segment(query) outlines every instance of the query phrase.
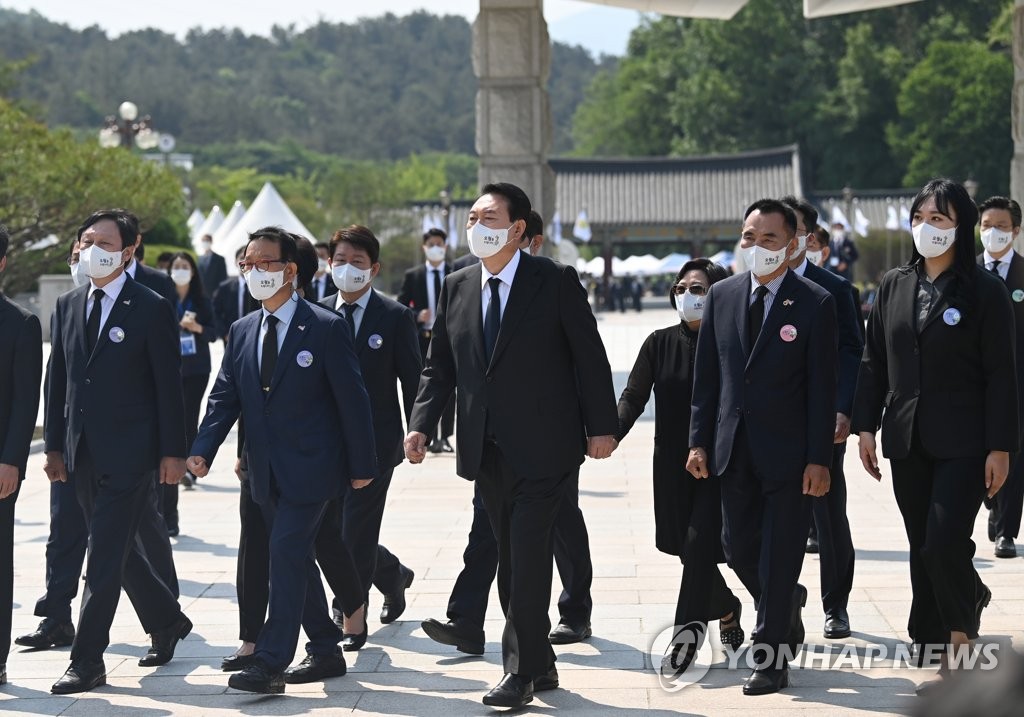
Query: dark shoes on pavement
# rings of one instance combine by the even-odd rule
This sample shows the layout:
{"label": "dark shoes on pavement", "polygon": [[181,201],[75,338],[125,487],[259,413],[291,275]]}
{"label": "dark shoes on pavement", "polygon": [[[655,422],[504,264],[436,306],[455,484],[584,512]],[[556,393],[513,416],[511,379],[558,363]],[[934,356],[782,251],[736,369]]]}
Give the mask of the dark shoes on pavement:
{"label": "dark shoes on pavement", "polygon": [[302,684],[321,681],[327,678],[344,676],[348,670],[342,651],[338,650],[332,655],[320,655],[308,654],[299,665],[287,669],[284,673],[284,682],[291,684]]}
{"label": "dark shoes on pavement", "polygon": [[233,672],[240,671],[255,663],[255,658],[253,654],[244,655],[237,653],[222,659],[221,670],[225,672]]}
{"label": "dark shoes on pavement", "polygon": [[230,688],[242,691],[263,694],[282,694],[285,690],[285,678],[283,673],[270,671],[261,661],[256,661],[241,671],[230,675],[228,684]]}
{"label": "dark shoes on pavement", "polygon": [[754,670],[743,685],[743,694],[753,696],[775,693],[788,686],[788,668],[770,668]]}
{"label": "dark shoes on pavement", "polygon": [[551,644],[571,644],[581,642],[592,636],[592,630],[589,622],[574,625],[567,622],[559,622],[549,635],[549,640]]}
{"label": "dark shoes on pavement", "polygon": [[849,616],[846,608],[834,608],[825,612],[825,621],[823,634],[826,639],[840,639],[848,637],[851,635]]}
{"label": "dark shoes on pavement", "polygon": [[803,644],[805,637],[805,629],[802,621],[801,610],[806,604],[808,593],[806,587],[798,583],[794,591],[790,629],[788,643],[792,654],[795,655],[798,648]]}
{"label": "dark shoes on pavement", "polygon": [[193,624],[184,614],[180,614],[175,622],[170,626],[151,635],[151,649],[137,662],[141,666],[157,666],[165,664],[173,658],[177,643],[185,638],[192,630]]}
{"label": "dark shoes on pavement", "polygon": [[1013,540],[1011,538],[1003,537],[998,537],[995,543],[994,554],[996,558],[1013,558],[1017,557],[1017,550]]}
{"label": "dark shoes on pavement", "polygon": [[72,663],[65,673],[51,688],[51,694],[71,694],[85,692],[106,684],[105,664],[101,661],[95,662],[78,661]]}
{"label": "dark shoes on pavement", "polygon": [[403,574],[405,578],[403,585],[397,592],[385,595],[380,615],[380,620],[382,624],[389,624],[397,620],[404,612],[407,606],[405,595],[405,591],[410,588],[414,580],[415,574],[411,569],[402,566]]}
{"label": "dark shoes on pavement", "polygon": [[429,638],[441,644],[453,646],[458,650],[467,654],[478,655],[484,654],[484,634],[482,629],[471,629],[451,621],[444,623],[431,618],[426,620],[421,623],[422,628]]}
{"label": "dark shoes on pavement", "polygon": [[17,637],[14,641],[17,645],[41,650],[53,647],[62,647],[71,645],[75,637],[75,629],[71,621],[62,621],[51,618],[44,618],[39,624],[36,630],[28,634]]}
{"label": "dark shoes on pavement", "polygon": [[533,700],[534,692],[534,681],[522,677],[516,674],[507,673],[495,688],[489,691],[483,698],[483,704],[494,707],[513,708],[521,708]]}

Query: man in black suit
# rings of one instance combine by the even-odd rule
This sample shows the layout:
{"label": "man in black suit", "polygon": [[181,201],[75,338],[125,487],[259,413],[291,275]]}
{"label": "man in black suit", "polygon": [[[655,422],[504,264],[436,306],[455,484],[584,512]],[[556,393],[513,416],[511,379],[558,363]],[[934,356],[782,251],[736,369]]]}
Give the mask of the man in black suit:
{"label": "man in black suit", "polygon": [[[471,654],[483,654],[485,641],[484,623],[489,594],[498,566],[498,547],[479,492],[475,489],[473,501],[473,518],[463,557],[464,566],[456,580],[447,608],[447,623],[430,618],[422,622],[423,629],[432,640]],[[563,587],[558,603],[560,619],[549,638],[553,644],[571,644],[587,639],[592,635],[590,622],[592,607],[591,587],[593,572],[587,528],[578,503],[578,472],[566,485],[566,492],[554,529],[554,557]],[[519,250],[536,257],[544,241],[542,218],[535,210],[531,210]]]}
{"label": "man in black suit", "polygon": [[[156,507],[154,471],[158,471],[160,484],[176,484],[184,475],[184,410],[180,381],[180,351],[177,322],[170,304],[129,277],[124,271],[137,235],[137,225],[127,211],[112,210],[93,213],[79,230],[82,269],[91,282],[58,298],[51,329],[51,353],[47,372],[44,470],[51,481],[73,480],[89,529],[89,550],[78,632],[72,646],[70,667],[50,690],[58,694],[81,692],[106,683],[103,653],[109,643],[109,631],[123,585],[153,645],[138,664],[145,666],[166,664],[173,656],[176,644],[189,633],[193,624],[184,616],[170,587],[159,577],[139,545],[140,523],[163,524]],[[171,548],[164,530],[167,554]]]}
{"label": "man in black suit", "polygon": [[744,685],[744,695],[773,693],[788,685],[788,660],[804,637],[800,611],[808,592],[798,583],[811,514],[811,498],[828,493],[836,410],[836,332],[835,301],[826,290],[788,270],[788,258],[796,249],[796,218],[791,208],[775,200],[759,200],[746,211],[740,247],[751,270],[714,284],[708,295],[696,353],[687,470],[697,479],[719,478],[722,486],[724,544],[728,563],[754,598],[758,609],[754,637],[755,670]]}
{"label": "man in black suit", "polygon": [[853,237],[842,223],[837,223],[832,224],[832,240],[830,246],[830,255],[828,264],[829,270],[852,282],[854,274],[854,266],[860,256]]}
{"label": "man in black suit", "polygon": [[201,237],[198,244],[199,254],[197,264],[204,288],[208,295],[212,295],[213,291],[228,278],[225,258],[212,250],[213,237],[208,234]]}
{"label": "man in black suit", "polygon": [[[1003,280],[1010,294],[1013,306],[1018,386],[1024,386],[1024,258],[1013,249],[1013,243],[1020,234],[1022,219],[1021,208],[1016,201],[1003,197],[991,197],[979,206],[983,253],[978,256],[978,263]],[[1018,556],[1014,540],[1018,537],[1024,503],[1024,463],[1019,452],[1012,456],[1010,471],[1002,488],[993,498],[986,498],[985,503],[990,509],[988,524],[989,539],[995,542],[994,555],[1000,558],[1012,558]],[[1024,389],[1019,394],[1019,415],[1024,416]]]}
{"label": "man in black suit", "polygon": [[312,302],[321,302],[325,299],[336,295],[337,289],[331,275],[331,268],[330,264],[331,250],[330,244],[319,242],[314,245],[318,261],[317,268],[310,285],[312,295],[305,297]]}
{"label": "man in black suit", "polygon": [[[240,275],[228,278],[215,288],[213,295],[213,301],[214,313],[219,337],[226,342],[231,325],[240,318],[259,308],[259,302],[252,298],[246,287],[245,278]],[[246,247],[242,246],[235,254],[236,264],[244,259]]]}
{"label": "man in black suit", "polygon": [[[222,366],[208,400],[208,410],[187,462],[191,472],[205,477],[222,441],[241,414],[245,417],[247,469],[252,496],[261,509],[269,531],[271,585],[268,618],[258,635],[252,662],[228,680],[231,688],[260,693],[282,693],[285,683],[306,683],[346,674],[346,664],[338,644],[343,636],[330,618],[320,576],[314,561],[314,541],[328,503],[339,496],[348,484],[360,489],[370,482],[376,472],[371,410],[348,328],[339,316],[300,298],[292,289],[297,273],[298,248],[293,236],[276,227],[266,227],[250,235],[242,268],[251,294],[264,305],[232,326]],[[298,666],[285,672],[296,650],[300,625],[309,637],[306,659]]]}
{"label": "man in black suit", "polygon": [[[40,321],[35,316],[0,293],[0,686],[7,683],[6,661],[9,653],[12,619],[14,565],[13,557],[15,505],[25,471],[37,415],[42,367],[42,342]],[[0,274],[6,269],[9,235],[5,227],[0,224]]]}
{"label": "man in black suit", "polygon": [[[442,285],[446,276],[450,271],[445,261],[447,234],[442,229],[434,228],[424,233],[422,248],[425,258],[425,264],[408,270],[405,274],[402,288],[397,298],[398,302],[412,309],[416,317],[422,358],[426,358],[432,335]],[[455,398],[453,397],[441,415],[436,431],[432,431],[428,449],[431,453],[454,452],[450,440],[455,424]]]}
{"label": "man in black suit", "polygon": [[[613,451],[617,419],[610,367],[590,306],[574,269],[529,256],[518,250],[532,206],[523,191],[510,183],[487,184],[468,215],[469,246],[482,262],[447,277],[439,303],[432,341],[405,443],[406,457],[418,464],[425,456],[428,436],[457,386],[459,431],[457,473],[477,482],[499,546],[498,590],[506,620],[502,643],[505,678],[483,698],[486,705],[517,708],[531,701],[535,690],[554,689],[559,683],[548,635],[552,556],[552,529],[567,488],[584,457],[605,458]],[[523,366],[535,367],[528,382],[521,379]]]}
{"label": "man in black suit", "polygon": [[827,494],[812,501],[812,516],[819,547],[821,597],[825,618],[823,634],[826,639],[839,639],[849,637],[851,632],[847,607],[853,583],[855,554],[846,508],[847,498],[844,464],[857,377],[863,350],[863,324],[850,282],[807,261],[805,256],[808,238],[812,236],[818,220],[817,210],[807,201],[789,195],[780,200],[794,211],[797,219],[797,248],[789,262],[789,268],[798,275],[826,289],[834,299],[837,315],[838,347],[838,389],[836,405],[833,459],[830,468],[830,488]]}
{"label": "man in black suit", "polygon": [[[135,260],[134,251],[142,245],[143,239],[141,233],[138,233],[127,264],[124,268],[125,273],[137,282],[150,289],[166,300],[173,308],[177,303],[177,295],[174,283],[166,271],[151,268]],[[138,232],[138,220],[132,213],[124,212],[134,223]]]}
{"label": "man in black suit", "polygon": [[[422,366],[415,319],[410,309],[372,289],[372,281],[380,272],[380,243],[367,227],[354,225],[336,232],[330,244],[330,276],[338,291],[319,303],[342,315],[351,329],[363,379],[370,397],[377,454],[378,473],[371,485],[359,491],[346,490],[341,499],[341,512],[331,514],[340,518],[343,541],[351,552],[361,581],[365,602],[372,582],[384,596],[380,617],[381,623],[388,624],[398,619],[406,608],[405,591],[412,583],[414,573],[378,542],[387,493],[395,467],[403,461],[403,416],[407,423],[415,397]],[[342,647],[361,645],[360,633],[365,634],[365,624],[363,630],[344,629],[346,637]],[[401,383],[403,402],[399,402],[397,386]],[[336,620],[340,609],[335,603]],[[318,555],[322,566],[325,556]]]}

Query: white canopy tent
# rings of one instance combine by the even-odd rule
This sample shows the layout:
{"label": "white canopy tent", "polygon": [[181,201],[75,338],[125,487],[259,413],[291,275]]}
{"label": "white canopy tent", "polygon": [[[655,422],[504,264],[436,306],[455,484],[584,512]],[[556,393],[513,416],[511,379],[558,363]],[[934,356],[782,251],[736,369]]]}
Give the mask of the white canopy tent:
{"label": "white canopy tent", "polygon": [[218,239],[225,238],[244,216],[247,210],[245,206],[240,200],[236,200],[229,211],[221,225],[213,235],[213,241],[216,243]]}
{"label": "white canopy tent", "polygon": [[644,276],[658,274],[661,263],[661,260],[650,254],[639,256],[631,256],[622,261],[621,270],[624,275],[635,275]]}
{"label": "white canopy tent", "polygon": [[193,242],[197,242],[203,236],[208,235],[213,236],[224,220],[225,216],[218,204],[214,205],[204,221],[193,234]]}
{"label": "white canopy tent", "polygon": [[679,272],[685,264],[692,257],[688,254],[682,253],[671,253],[661,261],[657,273],[664,274],[675,274]]}
{"label": "white canopy tent", "polygon": [[287,231],[301,235],[313,240],[313,235],[291,210],[271,183],[267,182],[242,217],[228,233],[215,239],[212,249],[226,259],[229,274],[236,275],[238,270],[234,260],[235,251],[245,245],[251,232],[267,226],[278,226]]}
{"label": "white canopy tent", "polygon": [[191,236],[205,221],[206,217],[200,209],[195,208],[189,216],[186,222],[187,228]]}

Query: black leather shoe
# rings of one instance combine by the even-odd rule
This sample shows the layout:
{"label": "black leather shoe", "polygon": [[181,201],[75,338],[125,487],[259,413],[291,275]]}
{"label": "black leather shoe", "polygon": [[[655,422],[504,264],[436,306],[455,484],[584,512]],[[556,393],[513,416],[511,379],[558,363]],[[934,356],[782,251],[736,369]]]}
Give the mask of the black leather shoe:
{"label": "black leather shoe", "polygon": [[5,664],[0,666],[0,685],[4,685],[7,684],[7,679],[6,666]]}
{"label": "black leather shoe", "polygon": [[534,688],[533,681],[524,679],[517,674],[507,673],[495,688],[489,691],[483,698],[483,705],[508,708],[521,708],[533,700]]}
{"label": "black leather shoe", "polygon": [[580,642],[592,636],[591,624],[587,623],[577,625],[561,622],[549,633],[549,640],[551,644],[571,644]]}
{"label": "black leather shoe", "polygon": [[478,655],[484,654],[484,635],[483,630],[472,630],[451,621],[442,623],[434,619],[427,619],[420,624],[429,638],[441,644],[453,646],[458,650],[467,654]]}
{"label": "black leather shoe", "polygon": [[534,692],[546,691],[559,688],[559,676],[556,668],[553,664],[549,671],[544,675],[534,678],[533,683],[533,688]]}
{"label": "black leather shoe", "polygon": [[992,595],[991,591],[987,586],[982,583],[981,586],[981,590],[979,591],[976,606],[976,614],[979,625],[980,625],[983,610],[989,605]]}
{"label": "black leather shoe", "polygon": [[284,681],[289,684],[302,684],[321,681],[327,678],[344,676],[348,670],[342,651],[338,650],[334,655],[318,655],[308,654],[298,666],[287,669],[284,674]]}
{"label": "black leather shoe", "polygon": [[806,543],[805,552],[808,554],[819,554],[819,544],[816,536],[809,536]]}
{"label": "black leather shoe", "polygon": [[1017,557],[1017,550],[1013,540],[1006,537],[999,537],[996,541],[994,553],[997,558],[1013,558]]}
{"label": "black leather shoe", "polygon": [[262,694],[282,694],[285,690],[285,681],[283,673],[270,671],[264,664],[258,661],[239,672],[232,674],[229,678],[228,686],[233,689]]}
{"label": "black leather shoe", "polygon": [[801,610],[806,604],[808,593],[806,588],[798,583],[794,591],[792,607],[790,630],[788,643],[794,656],[799,646],[804,643],[805,635],[805,629],[802,621]]}
{"label": "black leather shoe", "polygon": [[769,668],[753,671],[744,684],[743,689],[743,694],[753,696],[775,693],[788,686],[788,668]]}
{"label": "black leather shoe", "polygon": [[246,655],[242,655],[236,654],[223,658],[221,664],[221,670],[225,672],[235,672],[240,671],[254,664],[255,658],[253,654]]}
{"label": "black leather shoe", "polygon": [[826,612],[823,635],[827,639],[840,639],[848,637],[851,635],[848,612],[845,608],[835,608]]}
{"label": "black leather shoe", "polygon": [[151,649],[137,662],[141,666],[157,666],[165,664],[173,658],[177,642],[184,639],[192,630],[194,624],[183,614],[179,614],[178,618],[171,626],[151,635]]}
{"label": "black leather shoe", "polygon": [[438,454],[443,451],[442,442],[434,438],[429,445],[427,450],[431,453]]}
{"label": "black leather shoe", "polygon": [[454,449],[450,442],[448,438],[444,438],[441,442],[441,451],[445,453],[454,453]]}
{"label": "black leather shoe", "polygon": [[51,694],[70,694],[88,691],[106,684],[105,666],[102,660],[94,663],[80,662],[71,664],[63,676],[51,686]]}
{"label": "black leather shoe", "polygon": [[385,595],[380,614],[380,620],[382,624],[390,624],[397,620],[404,612],[407,606],[405,595],[405,590],[411,587],[415,576],[415,572],[402,566],[406,577],[404,584],[397,592]]}
{"label": "black leather shoe", "polygon": [[[741,647],[745,640],[745,634],[741,626],[742,604],[738,599],[733,612],[732,620],[726,622],[719,620],[720,636],[720,640],[723,646],[728,645],[735,651]],[[729,627],[722,626],[727,624]]]}
{"label": "black leather shoe", "polygon": [[62,647],[71,645],[75,637],[75,629],[71,621],[61,621],[50,618],[44,618],[34,632],[17,637],[14,642],[18,645],[42,650],[52,647]]}
{"label": "black leather shoe", "polygon": [[368,638],[368,624],[364,618],[364,628],[362,632],[357,634],[349,633],[343,633],[343,637],[341,643],[341,649],[348,652],[357,651],[363,647],[366,643]]}

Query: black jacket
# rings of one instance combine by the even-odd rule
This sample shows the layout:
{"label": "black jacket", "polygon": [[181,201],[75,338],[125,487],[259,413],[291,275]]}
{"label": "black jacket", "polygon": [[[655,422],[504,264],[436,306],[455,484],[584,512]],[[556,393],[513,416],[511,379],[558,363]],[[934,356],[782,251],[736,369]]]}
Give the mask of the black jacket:
{"label": "black jacket", "polygon": [[208,295],[212,295],[213,291],[228,277],[225,258],[212,251],[198,258],[197,264],[202,281],[204,289]]}
{"label": "black jacket", "polygon": [[0,463],[17,466],[22,480],[25,476],[27,460],[37,419],[42,369],[42,339],[39,319],[0,293]]}
{"label": "black jacket", "polygon": [[202,333],[193,333],[179,327],[179,334],[187,334],[194,337],[196,352],[191,355],[182,355],[181,373],[183,377],[206,375],[212,372],[209,344],[219,337],[211,303],[205,294],[201,294],[197,299],[187,298],[183,304],[179,304],[176,296],[175,305],[179,322],[184,310],[193,311],[196,315],[196,320],[203,328]]}
{"label": "black jacket", "polygon": [[[1017,372],[1019,418],[1022,422],[1021,430],[1024,430],[1024,258],[1014,250],[1010,254],[1011,258],[1006,280],[1004,283],[1010,296],[1013,309]],[[979,265],[982,265],[984,255],[980,254],[978,258]]]}
{"label": "black jacket", "polygon": [[172,307],[176,304],[177,298],[177,294],[175,286],[169,275],[163,272],[149,267],[143,264],[136,262],[136,271],[134,280],[153,291],[168,301]]}
{"label": "black jacket", "polygon": [[[398,303],[408,307],[413,311],[419,325],[418,317],[420,310],[429,309],[429,299],[427,286],[428,274],[425,263],[406,271],[401,290],[397,298]],[[446,262],[440,265],[442,285],[447,276],[453,272],[452,265]],[[440,304],[440,297],[435,297],[436,303]]]}
{"label": "black jacket", "polygon": [[[212,303],[216,330],[219,337],[226,341],[231,325],[240,318],[239,311],[239,282],[238,277],[229,277],[214,290]],[[247,314],[261,306],[253,299],[245,286],[241,286],[242,293],[243,315]]]}

